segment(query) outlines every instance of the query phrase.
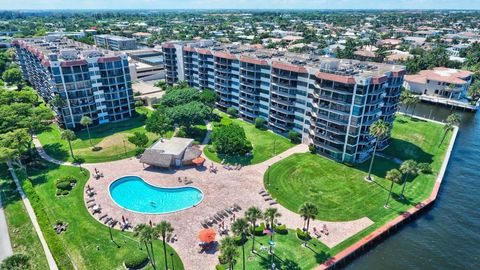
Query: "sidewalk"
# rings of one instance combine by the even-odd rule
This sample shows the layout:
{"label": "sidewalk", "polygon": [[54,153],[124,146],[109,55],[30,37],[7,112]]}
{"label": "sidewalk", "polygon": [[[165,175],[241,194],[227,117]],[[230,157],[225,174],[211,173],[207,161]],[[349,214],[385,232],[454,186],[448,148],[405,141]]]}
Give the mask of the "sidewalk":
{"label": "sidewalk", "polygon": [[8,230],[8,226],[6,220],[2,204],[2,192],[0,192],[0,236],[1,234],[0,241],[0,263],[4,259],[12,255],[13,253],[9,234]]}
{"label": "sidewalk", "polygon": [[36,216],[28,198],[22,188],[15,172],[11,163],[8,163],[9,170],[20,194],[28,214],[31,220],[35,230],[39,238],[45,253],[50,270],[59,270],[44,237],[37,220]]}

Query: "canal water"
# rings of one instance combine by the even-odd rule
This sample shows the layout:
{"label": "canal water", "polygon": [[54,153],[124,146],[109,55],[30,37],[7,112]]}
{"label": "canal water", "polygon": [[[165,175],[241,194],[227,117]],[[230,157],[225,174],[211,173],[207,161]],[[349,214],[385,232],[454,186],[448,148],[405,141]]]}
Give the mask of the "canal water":
{"label": "canal water", "polygon": [[[462,122],[458,135],[436,204],[428,211],[415,220],[405,226],[367,253],[356,259],[344,269],[352,270],[361,269],[386,269],[390,270],[421,269],[480,269],[480,111],[476,114],[470,113],[462,113]],[[415,114],[442,121],[451,113],[449,109],[436,107],[432,105],[421,104],[417,106]]]}

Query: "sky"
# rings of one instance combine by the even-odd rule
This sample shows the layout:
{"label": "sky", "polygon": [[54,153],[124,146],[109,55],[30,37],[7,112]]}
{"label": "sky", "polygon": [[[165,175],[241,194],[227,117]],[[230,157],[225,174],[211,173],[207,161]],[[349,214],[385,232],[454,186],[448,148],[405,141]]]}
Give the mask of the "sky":
{"label": "sky", "polygon": [[468,9],[466,10],[480,9],[480,0],[0,0],[0,10],[3,9],[273,9],[380,9]]}

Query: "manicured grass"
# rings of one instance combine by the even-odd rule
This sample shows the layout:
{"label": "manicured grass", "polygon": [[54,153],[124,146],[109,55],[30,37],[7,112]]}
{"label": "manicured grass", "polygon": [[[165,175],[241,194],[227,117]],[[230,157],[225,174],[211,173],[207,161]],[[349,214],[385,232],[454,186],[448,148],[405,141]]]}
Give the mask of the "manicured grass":
{"label": "manicured grass", "polygon": [[[90,133],[92,138],[92,144],[102,149],[98,151],[93,151],[88,138],[88,134],[86,129],[76,133],[77,139],[72,142],[73,151],[76,158],[84,162],[90,163],[94,163],[112,161],[134,156],[136,153],[136,147],[128,141],[128,137],[132,136],[136,132],[146,133],[149,139],[149,146],[158,139],[157,135],[146,131],[144,127],[145,121],[142,115],[125,121],[101,125],[90,129]],[[38,138],[47,153],[51,156],[59,160],[66,161],[73,161],[67,141],[61,139],[61,129],[56,125],[51,125],[47,131],[38,134]],[[167,134],[167,137],[171,137],[174,132]]]}
{"label": "manicured grass", "polygon": [[[315,266],[324,261],[331,256],[327,253],[329,248],[316,239],[312,239],[308,241],[308,247],[303,247],[303,241],[298,239],[294,230],[288,230],[288,234],[282,235],[275,232],[274,237],[275,247],[273,248],[274,256],[273,260],[276,266],[276,269],[295,270],[304,269],[313,269]],[[257,252],[254,256],[250,253],[253,241],[249,238],[245,245],[246,269],[271,269],[271,257],[268,253],[268,251],[270,236],[255,236],[255,248]],[[234,269],[242,269],[242,250],[241,246],[237,248],[239,253]]]}
{"label": "manicured grass", "polygon": [[[108,228],[91,217],[84,205],[83,196],[84,187],[89,176],[81,173],[79,168],[46,163],[42,161],[41,169],[30,169],[30,175],[35,192],[38,196],[43,209],[46,214],[50,224],[42,227],[42,231],[52,230],[52,225],[57,221],[69,223],[67,231],[48,241],[49,246],[54,244],[62,246],[75,266],[79,269],[123,269],[122,262],[130,254],[146,252],[140,249],[137,239],[133,237],[133,233],[112,230],[115,243],[111,242]],[[55,197],[55,189],[54,180],[65,175],[73,176],[79,181],[68,196],[59,198]],[[160,270],[163,264],[163,249],[160,241],[155,241],[154,246],[157,264]],[[183,269],[183,264],[174,250],[168,246],[168,254],[174,253],[175,269]],[[34,196],[33,192],[28,190],[29,183],[23,177],[23,184],[29,198]],[[144,269],[151,269],[150,265]]]}
{"label": "manicured grass", "polygon": [[[376,156],[373,171],[375,182],[369,183],[363,180],[367,173],[369,162],[350,167],[319,156],[308,153],[293,155],[273,165],[264,177],[265,185],[273,197],[281,204],[291,210],[296,212],[303,203],[308,201],[316,204],[319,209],[318,220],[341,221],[354,220],[366,216],[376,222],[386,220],[399,214],[428,197],[431,191],[449,142],[450,134],[440,148],[438,145],[443,135],[443,129],[441,125],[414,119],[407,117],[399,116],[394,124],[392,149],[385,151],[390,155],[405,159],[414,159],[420,162],[431,162],[434,174],[421,174],[407,184],[405,192],[406,200],[400,200],[396,195],[390,202],[390,208],[386,210],[383,206],[387,197],[390,184],[384,177],[388,170],[399,167],[399,165],[390,160]],[[402,186],[394,185],[394,193],[399,194]]]}
{"label": "manicured grass", "polygon": [[210,160],[217,162],[221,162],[224,158],[227,163],[233,164],[238,163],[245,165],[256,164],[272,158],[272,157],[281,153],[294,146],[287,138],[276,134],[270,131],[257,129],[254,125],[240,119],[232,118],[226,114],[218,111],[214,111],[220,116],[220,121],[214,124],[214,129],[216,124],[222,124],[227,125],[233,123],[237,124],[244,128],[247,139],[252,143],[253,149],[253,156],[228,156],[210,152],[206,146],[204,152]]}
{"label": "manicured grass", "polygon": [[31,269],[48,269],[48,266],[44,252],[39,239],[33,226],[19,194],[16,189],[16,186],[5,165],[0,165],[0,190],[2,198],[2,203],[8,227],[10,238],[14,253],[22,253],[28,256],[30,260]]}

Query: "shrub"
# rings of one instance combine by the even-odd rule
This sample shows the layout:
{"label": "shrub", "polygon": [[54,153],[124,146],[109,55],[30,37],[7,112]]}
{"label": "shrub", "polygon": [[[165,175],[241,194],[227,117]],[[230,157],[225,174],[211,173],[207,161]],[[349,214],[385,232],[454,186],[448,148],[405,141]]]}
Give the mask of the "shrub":
{"label": "shrub", "polygon": [[274,231],[279,234],[288,234],[288,231],[285,224],[281,224],[283,225],[279,225],[274,227]]}
{"label": "shrub", "polygon": [[255,228],[255,235],[258,236],[263,236],[265,234],[264,231],[266,228],[265,223],[261,223],[260,225]]}
{"label": "shrub", "polygon": [[232,117],[237,117],[238,113],[237,109],[236,109],[233,107],[229,107],[227,110],[227,114],[228,114]]}
{"label": "shrub", "polygon": [[57,184],[61,182],[63,182],[76,183],[77,181],[74,177],[70,176],[63,176],[59,178],[54,182]]}
{"label": "shrub", "polygon": [[430,174],[432,173],[432,169],[431,164],[427,163],[420,163],[417,165],[419,170],[421,173]]}
{"label": "shrub", "polygon": [[144,102],[141,100],[136,100],[134,104],[135,107],[140,107],[144,106]]}
{"label": "shrub", "polygon": [[264,118],[258,117],[255,120],[255,127],[259,129],[264,129],[265,127],[266,120]]}
{"label": "shrub", "polygon": [[288,133],[288,137],[292,143],[293,143],[297,144],[301,142],[301,134],[295,131],[289,131]]}
{"label": "shrub", "polygon": [[307,241],[311,239],[310,235],[309,234],[309,233],[304,231],[299,228],[297,228],[296,231],[297,236],[299,239],[304,241],[307,240]]}
{"label": "shrub", "polygon": [[186,138],[188,137],[186,129],[184,126],[183,126],[179,127],[179,128],[176,134],[176,137]]}
{"label": "shrub", "polygon": [[316,148],[314,144],[312,143],[311,142],[308,146],[308,148],[310,152],[310,153],[315,154],[316,154]]}
{"label": "shrub", "polygon": [[135,253],[130,255],[124,260],[124,264],[126,268],[133,269],[138,269],[145,265],[148,260],[148,258],[146,254],[144,253]]}
{"label": "shrub", "polygon": [[207,145],[207,150],[212,153],[215,153],[216,151],[216,150],[215,146],[211,145],[209,145],[208,147]]}
{"label": "shrub", "polygon": [[219,265],[216,265],[215,269],[216,267],[216,270],[226,270],[226,269],[223,265],[217,264]]}
{"label": "shrub", "polygon": [[248,240],[248,239],[246,236],[243,240],[242,237],[240,235],[238,236],[233,237],[233,239],[235,243],[235,245],[240,246],[244,243],[242,242],[247,242]]}
{"label": "shrub", "polygon": [[17,253],[19,254],[14,254],[4,259],[0,266],[0,270],[13,270],[30,269],[30,260],[28,256],[23,254]]}
{"label": "shrub", "polygon": [[60,182],[56,184],[57,189],[64,191],[67,191],[71,189],[72,187],[70,183],[71,182],[63,181],[65,182]]}

